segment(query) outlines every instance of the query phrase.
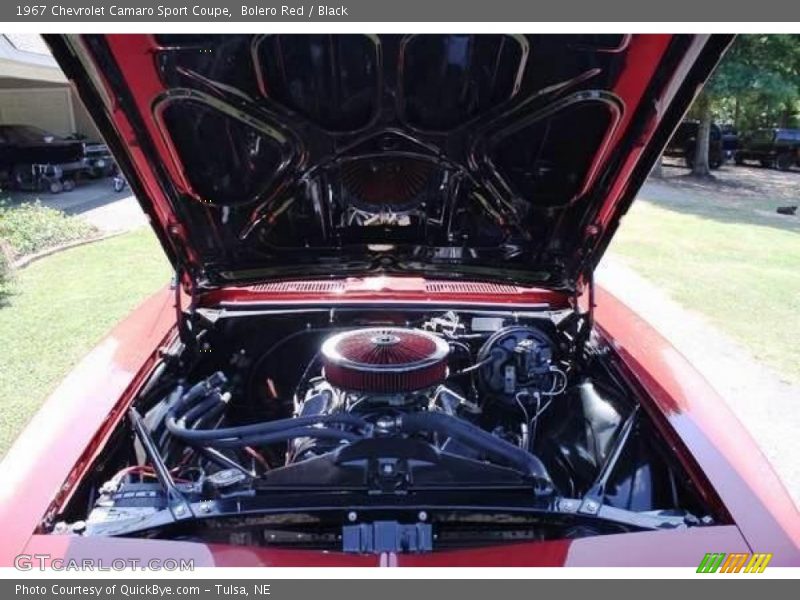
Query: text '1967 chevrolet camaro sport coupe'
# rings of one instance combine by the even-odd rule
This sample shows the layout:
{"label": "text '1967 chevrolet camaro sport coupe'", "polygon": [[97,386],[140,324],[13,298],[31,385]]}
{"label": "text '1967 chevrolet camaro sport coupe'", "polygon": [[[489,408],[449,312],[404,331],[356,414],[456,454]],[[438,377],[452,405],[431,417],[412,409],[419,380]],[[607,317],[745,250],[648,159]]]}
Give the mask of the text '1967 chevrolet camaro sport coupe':
{"label": "text '1967 chevrolet camaro sport coupe'", "polygon": [[54,54],[105,137],[176,271],[176,283],[144,303],[76,367],[24,431],[1,466],[2,565],[14,564],[15,556],[45,554],[53,560],[188,558],[197,566],[657,565],[696,567],[706,553],[771,553],[770,566],[800,564],[800,521],[794,505],[759,449],[702,377],[653,328],[593,282],[593,271],[653,163],[732,39],[725,35],[160,35],[46,35]]}

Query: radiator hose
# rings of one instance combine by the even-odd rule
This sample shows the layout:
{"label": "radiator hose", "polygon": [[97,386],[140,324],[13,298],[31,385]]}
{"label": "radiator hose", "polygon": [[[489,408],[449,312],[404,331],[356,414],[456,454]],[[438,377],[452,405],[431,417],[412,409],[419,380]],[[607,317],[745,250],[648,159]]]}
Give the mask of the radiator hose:
{"label": "radiator hose", "polygon": [[483,452],[488,456],[533,476],[537,483],[537,492],[542,494],[551,493],[553,489],[552,480],[545,466],[537,456],[506,441],[468,422],[441,412],[430,411],[405,414],[399,418],[398,429],[405,433],[435,432],[454,439],[461,443]]}
{"label": "radiator hose", "polygon": [[214,422],[212,418],[221,415],[227,404],[228,395],[219,393],[219,388],[205,384],[193,387],[177,401],[173,402],[165,420],[166,429],[175,437],[190,445],[198,446],[237,447],[258,444],[268,444],[287,440],[297,437],[309,437],[330,439],[355,440],[364,436],[340,429],[317,427],[332,424],[365,430],[371,428],[369,423],[360,417],[346,413],[338,414],[301,416],[242,426],[207,429],[201,426]]}
{"label": "radiator hose", "polygon": [[[362,439],[374,428],[367,420],[350,413],[321,414],[295,417],[234,427],[207,429],[201,427],[211,421],[210,416],[221,414],[227,402],[226,394],[219,394],[219,387],[206,384],[197,384],[173,403],[165,419],[166,429],[174,436],[189,445],[229,448],[272,444],[302,437],[348,441]],[[552,493],[553,483],[547,469],[538,457],[466,421],[438,411],[406,413],[398,418],[393,427],[397,433],[415,434],[425,432],[443,435],[482,452],[488,457],[532,476],[537,483],[537,493],[544,494]]]}

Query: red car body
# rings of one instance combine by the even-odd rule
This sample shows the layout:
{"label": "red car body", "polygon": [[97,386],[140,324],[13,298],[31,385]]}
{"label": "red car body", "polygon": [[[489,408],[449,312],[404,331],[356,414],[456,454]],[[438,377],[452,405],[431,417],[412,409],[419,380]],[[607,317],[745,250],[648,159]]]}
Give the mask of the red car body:
{"label": "red car body", "polygon": [[[625,305],[600,288],[593,297],[585,272],[578,273],[577,296],[564,289],[527,285],[512,294],[469,290],[430,294],[422,277],[387,275],[343,278],[337,292],[266,291],[251,282],[218,283],[197,291],[186,270],[182,271],[186,290],[192,289],[195,308],[254,303],[323,303],[334,307],[356,302],[368,305],[469,303],[492,307],[546,302],[553,307],[569,307],[576,297],[584,306],[594,300],[594,321],[600,344],[616,356],[640,391],[644,411],[673,450],[704,500],[727,518],[725,524],[671,531],[640,532],[416,554],[387,553],[366,555],[327,551],[272,549],[191,542],[51,535],[41,524],[55,516],[85,478],[147,378],[163,347],[178,335],[174,291],[164,289],[145,302],[78,365],[35,416],[0,465],[0,481],[4,481],[0,509],[4,533],[0,546],[0,565],[13,566],[18,555],[47,555],[49,560],[95,558],[113,559],[190,558],[199,566],[698,566],[706,552],[772,552],[771,566],[800,566],[800,518],[792,501],[761,451],[717,394],[676,349]],[[684,44],[684,60],[671,65],[671,76],[661,81],[660,98],[668,100],[643,114],[637,140],[616,163],[614,175],[605,181],[603,201],[582,249],[597,260],[654,159],[679,121],[695,90],[714,66],[702,52],[718,56],[728,41],[695,36]],[[111,145],[115,149],[169,256],[183,267],[203,265],[206,259],[166,197],[162,174],[149,162],[137,137],[150,133],[162,158],[174,155],[151,121],[143,128],[130,121],[121,107],[103,117],[97,94],[69,57],[63,39],[49,40],[97,117],[113,123]],[[126,66],[134,101],[142,109],[164,90],[151,64],[159,45],[151,36],[109,36],[102,43]],[[658,61],[665,57],[673,36],[633,36],[625,42],[637,51],[614,90],[623,98],[643,98]],[[190,193],[192,186],[175,162],[165,159],[161,166],[177,185]],[[621,144],[634,115],[627,112],[617,138],[605,142]],[[74,49],[90,43],[79,38],[69,42]]]}

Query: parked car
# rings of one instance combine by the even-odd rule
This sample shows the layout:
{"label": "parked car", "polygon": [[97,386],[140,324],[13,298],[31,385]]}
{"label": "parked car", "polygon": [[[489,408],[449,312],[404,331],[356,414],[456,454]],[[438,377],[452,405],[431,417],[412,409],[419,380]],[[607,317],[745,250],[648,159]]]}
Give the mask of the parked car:
{"label": "parked car", "polygon": [[90,140],[87,136],[80,134],[73,134],[67,139],[73,139],[81,141],[83,145],[84,154],[85,172],[88,177],[95,179],[106,177],[116,174],[117,168],[111,152],[106,144]]}
{"label": "parked car", "polygon": [[800,129],[767,128],[758,130],[747,136],[742,141],[741,148],[736,152],[735,159],[736,164],[741,165],[748,161],[758,162],[764,167],[774,167],[784,171],[788,170],[795,166],[800,166]]}
{"label": "parked car", "polygon": [[86,169],[83,144],[78,141],[65,139],[34,126],[5,124],[0,126],[0,179],[5,185],[15,187],[19,189],[40,191],[45,190],[55,193],[74,187],[74,178]]}
{"label": "parked car", "polygon": [[[46,41],[97,122],[176,270],[176,286],[157,293],[111,333],[54,392],[0,464],[1,565],[22,554],[48,554],[49,560],[187,558],[198,566],[410,566],[663,565],[696,567],[706,552],[770,552],[771,565],[800,565],[800,520],[794,504],[758,447],[703,377],[643,319],[595,284],[592,273],[671,132],[731,41],[731,35],[627,36],[377,35],[306,36],[48,35]],[[214,61],[199,60],[199,48],[214,50]],[[108,95],[121,99],[115,111],[106,111]]]}
{"label": "parked car", "polygon": [[738,130],[732,125],[729,124],[725,125],[720,125],[720,128],[722,136],[722,146],[726,162],[735,158],[736,151],[739,149],[739,141]]}
{"label": "parked car", "polygon": [[[683,159],[687,167],[693,168],[695,158],[699,125],[698,121],[690,120],[681,122],[664,151],[664,156],[679,158]],[[712,123],[709,136],[709,167],[716,170],[723,165],[726,159],[726,154],[724,148],[722,130],[717,124]]]}

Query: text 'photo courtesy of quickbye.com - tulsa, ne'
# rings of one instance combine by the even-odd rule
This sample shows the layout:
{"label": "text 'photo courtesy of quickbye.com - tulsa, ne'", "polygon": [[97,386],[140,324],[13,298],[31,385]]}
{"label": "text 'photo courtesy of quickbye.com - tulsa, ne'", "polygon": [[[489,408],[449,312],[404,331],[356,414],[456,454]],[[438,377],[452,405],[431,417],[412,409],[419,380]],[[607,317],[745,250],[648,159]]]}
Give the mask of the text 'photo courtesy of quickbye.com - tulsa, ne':
{"label": "text 'photo courtesy of quickbye.com - tulsa, ne'", "polygon": [[575,0],[549,4],[345,1],[327,4],[167,0],[61,1],[57,3],[0,5],[0,217],[0,590],[16,598],[214,600],[219,599],[458,595],[597,593],[603,587],[665,597],[707,587],[791,586],[800,572],[800,479],[795,450],[800,428],[800,303],[800,10],[774,0],[721,7]]}

